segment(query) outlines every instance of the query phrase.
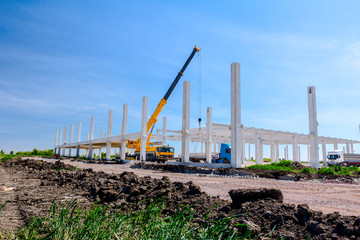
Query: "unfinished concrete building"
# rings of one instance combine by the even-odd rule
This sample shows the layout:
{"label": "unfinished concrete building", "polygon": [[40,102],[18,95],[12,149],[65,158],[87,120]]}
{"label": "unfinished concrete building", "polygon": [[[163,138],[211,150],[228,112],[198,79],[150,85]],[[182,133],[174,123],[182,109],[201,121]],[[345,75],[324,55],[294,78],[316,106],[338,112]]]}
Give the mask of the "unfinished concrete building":
{"label": "unfinished concrete building", "polygon": [[[279,160],[280,150],[279,145],[285,145],[285,158],[289,160],[288,153],[288,146],[292,145],[292,161],[300,161],[300,150],[299,145],[303,145],[307,146],[308,154],[308,160],[314,168],[320,168],[319,149],[321,145],[322,153],[322,162],[326,165],[326,144],[332,144],[334,149],[338,149],[338,144],[345,144],[345,153],[354,153],[354,144],[360,143],[360,141],[329,137],[318,136],[318,129],[315,86],[307,87],[309,126],[309,133],[307,134],[249,127],[241,125],[240,63],[231,63],[231,124],[216,123],[212,121],[212,107],[207,107],[207,114],[206,127],[200,128],[190,128],[190,82],[186,80],[183,84],[182,130],[167,130],[166,117],[163,117],[163,125],[162,129],[157,129],[155,134],[151,135],[151,139],[155,141],[160,141],[165,145],[167,141],[181,141],[181,163],[170,163],[173,164],[190,164],[217,167],[229,167],[238,168],[243,167],[246,159],[245,154],[245,146],[255,145],[255,162],[258,164],[263,164],[263,145],[270,145],[271,162],[275,162]],[[85,149],[87,158],[91,159],[94,154],[94,150],[98,149],[100,157],[103,148],[106,148],[106,159],[110,159],[111,148],[115,148],[119,149],[121,159],[125,159],[126,150],[126,140],[141,138],[140,155],[140,159],[146,160],[146,141],[148,137],[146,129],[148,106],[148,98],[143,96],[141,125],[139,128],[139,132],[127,133],[128,106],[124,103],[123,110],[123,116],[121,132],[119,135],[112,135],[113,110],[109,110],[108,127],[107,134],[96,139],[94,137],[94,117],[91,117],[91,125],[87,140],[80,140],[82,124],[80,121],[78,125],[77,141],[73,143],[73,136],[74,126],[70,125],[70,136],[67,140],[67,127],[64,128],[64,134],[61,129],[56,131],[55,144],[55,152],[65,157],[65,149],[68,149],[67,156],[73,156],[73,148],[75,151],[75,156],[79,157],[80,149]],[[212,152],[220,152],[220,143],[231,143],[231,164],[220,164],[212,163]],[[190,150],[189,146],[190,142],[200,142],[205,148],[206,163],[190,163],[189,158]]]}

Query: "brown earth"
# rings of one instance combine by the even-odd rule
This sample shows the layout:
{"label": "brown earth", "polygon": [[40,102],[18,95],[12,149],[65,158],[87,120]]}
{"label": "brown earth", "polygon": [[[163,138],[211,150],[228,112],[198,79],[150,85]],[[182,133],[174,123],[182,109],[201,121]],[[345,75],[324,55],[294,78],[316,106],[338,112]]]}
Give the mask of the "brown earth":
{"label": "brown earth", "polygon": [[[160,179],[156,179],[149,177],[140,177],[127,171],[120,174],[108,174],[104,172],[96,172],[91,169],[73,170],[73,166],[67,165],[57,162],[56,164],[31,160],[22,160],[20,161],[8,161],[0,164],[1,186],[16,187],[14,191],[0,192],[0,203],[10,201],[3,211],[0,216],[0,229],[7,230],[16,228],[25,224],[31,215],[42,215],[48,210],[54,197],[58,197],[57,201],[62,202],[74,197],[79,198],[87,205],[96,200],[113,208],[125,210],[137,210],[140,200],[144,206],[160,197],[166,199],[167,203],[166,213],[172,213],[181,205],[190,205],[200,218],[195,220],[198,224],[202,223],[200,219],[213,207],[218,204],[211,212],[210,219],[218,219],[236,214],[242,215],[232,220],[232,224],[239,223],[250,225],[255,237],[260,234],[266,238],[274,228],[275,229],[271,236],[275,240],[281,236],[291,239],[305,239],[308,235],[313,239],[356,239],[360,237],[360,217],[350,216],[342,216],[338,213],[324,214],[319,211],[310,210],[306,204],[298,205],[283,203],[283,195],[280,190],[272,189],[248,190],[240,189],[229,192],[232,202],[208,195],[192,182],[172,182],[166,175]],[[245,226],[238,231],[246,231]]]}

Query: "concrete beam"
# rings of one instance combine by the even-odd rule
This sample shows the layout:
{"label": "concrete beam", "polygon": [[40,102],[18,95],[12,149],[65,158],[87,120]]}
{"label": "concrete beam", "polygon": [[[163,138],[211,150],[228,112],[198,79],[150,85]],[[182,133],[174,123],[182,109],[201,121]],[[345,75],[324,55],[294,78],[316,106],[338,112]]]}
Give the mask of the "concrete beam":
{"label": "concrete beam", "polygon": [[235,168],[241,168],[242,165],[241,162],[243,154],[243,137],[241,133],[241,94],[240,89],[241,91],[240,80],[240,63],[232,63],[231,66],[231,166]]}
{"label": "concrete beam", "polygon": [[128,106],[129,105],[125,104],[123,106],[123,116],[121,132],[122,137],[121,138],[120,159],[125,160],[126,156],[126,139],[124,137],[125,134],[127,134],[127,128],[128,110]]}
{"label": "concrete beam", "polygon": [[141,128],[141,134],[140,153],[140,160],[142,161],[146,161],[146,149],[147,133],[147,122],[148,104],[148,99],[147,97],[143,97],[142,107],[142,111]]}
{"label": "concrete beam", "polygon": [[213,108],[209,107],[207,109],[207,116],[206,133],[207,131],[206,140],[206,154],[205,152],[206,158],[206,162],[211,163],[211,154],[212,134],[211,129],[212,131],[212,109]]}
{"label": "concrete beam", "polygon": [[318,124],[317,120],[316,99],[315,88],[314,86],[310,86],[307,90],[308,96],[308,102],[309,124],[310,146],[310,160],[311,166],[315,168],[319,168],[320,167],[319,162],[319,154],[318,133]]}
{"label": "concrete beam", "polygon": [[188,81],[184,81],[183,86],[183,101],[182,122],[182,147],[181,158],[182,162],[189,162],[189,145],[190,137],[189,135],[190,127],[190,82]]}

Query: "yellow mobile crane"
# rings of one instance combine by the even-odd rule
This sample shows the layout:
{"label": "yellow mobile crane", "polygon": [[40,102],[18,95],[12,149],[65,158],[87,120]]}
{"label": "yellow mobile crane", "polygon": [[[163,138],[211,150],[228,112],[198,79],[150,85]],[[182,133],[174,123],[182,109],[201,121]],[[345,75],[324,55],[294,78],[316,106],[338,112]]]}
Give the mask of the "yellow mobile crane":
{"label": "yellow mobile crane", "polygon": [[[200,51],[200,47],[199,49],[196,45],[185,63],[168,90],[165,95],[160,101],[157,107],[149,120],[147,124],[147,128],[148,138],[146,144],[146,159],[150,161],[164,161],[174,157],[174,148],[169,146],[157,146],[152,142],[150,142],[151,137],[154,126],[157,121],[158,116],[167,102],[168,99],[174,89],[182,76],[187,67],[191,61],[196,52]],[[141,141],[140,138],[136,140],[127,140],[127,149],[135,149],[134,154],[135,152],[135,158],[139,159],[140,155],[140,145]]]}

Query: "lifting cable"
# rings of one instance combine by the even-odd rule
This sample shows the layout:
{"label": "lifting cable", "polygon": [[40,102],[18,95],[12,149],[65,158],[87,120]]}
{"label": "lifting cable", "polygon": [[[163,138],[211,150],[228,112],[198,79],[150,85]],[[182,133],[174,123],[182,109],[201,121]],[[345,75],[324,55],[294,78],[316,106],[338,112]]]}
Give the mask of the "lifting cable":
{"label": "lifting cable", "polygon": [[201,127],[201,119],[202,121],[201,116],[201,55],[199,50],[198,53],[198,114],[199,130]]}

